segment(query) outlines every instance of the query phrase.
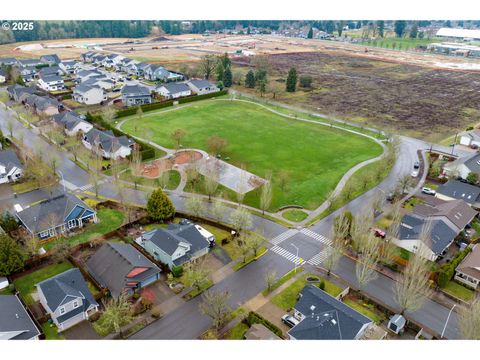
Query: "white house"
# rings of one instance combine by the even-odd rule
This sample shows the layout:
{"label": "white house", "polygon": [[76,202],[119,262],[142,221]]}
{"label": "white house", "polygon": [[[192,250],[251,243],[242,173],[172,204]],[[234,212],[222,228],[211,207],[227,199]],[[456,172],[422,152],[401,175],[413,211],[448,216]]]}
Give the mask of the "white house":
{"label": "white house", "polygon": [[77,61],[73,60],[68,60],[70,61],[64,61],[62,62],[58,65],[60,69],[65,75],[72,74],[74,73],[76,67]]}
{"label": "white house", "polygon": [[38,86],[42,89],[46,91],[56,91],[65,89],[65,85],[63,80],[60,76],[56,75],[48,75],[41,77],[38,81]]}
{"label": "white house", "polygon": [[468,147],[473,146],[480,147],[480,129],[475,129],[463,134],[460,138],[460,143],[461,145],[470,146]]}
{"label": "white house", "polygon": [[473,246],[472,250],[462,261],[455,270],[455,280],[456,280],[472,288],[476,289],[480,283],[480,246],[477,244]]}
{"label": "white house", "polygon": [[195,79],[191,80],[187,83],[190,88],[195,94],[200,95],[211,93],[220,91],[219,90],[219,88],[215,85],[206,80]]}
{"label": "white house", "polygon": [[85,134],[93,128],[93,125],[87,121],[81,118],[79,115],[72,111],[64,112],[53,116],[54,121],[61,127],[64,129],[65,133],[69,136],[76,136],[80,133]]}
{"label": "white house", "polygon": [[16,154],[14,150],[4,150],[0,152],[0,184],[14,182],[19,180],[23,174],[23,166]]}
{"label": "white house", "polygon": [[81,83],[75,87],[73,92],[72,97],[75,101],[89,105],[94,105],[99,104],[108,99],[102,88],[98,86],[91,86]]}
{"label": "white house", "polygon": [[185,83],[167,83],[158,86],[155,91],[160,95],[168,99],[174,99],[182,97],[191,95],[193,93],[192,92],[189,86]]}
{"label": "white house", "polygon": [[108,79],[105,77],[102,78],[98,77],[94,77],[86,80],[87,81],[82,82],[83,85],[94,86],[99,87],[106,91],[108,91],[112,89],[115,85],[115,84],[112,80]]}
{"label": "white house", "polygon": [[446,163],[443,168],[445,175],[455,177],[460,177],[465,180],[471,172],[475,173],[480,175],[480,153],[473,153],[473,154],[463,157],[456,159],[455,161]]}
{"label": "white house", "polygon": [[0,84],[3,83],[7,82],[6,81],[6,72],[2,69],[0,69]]}

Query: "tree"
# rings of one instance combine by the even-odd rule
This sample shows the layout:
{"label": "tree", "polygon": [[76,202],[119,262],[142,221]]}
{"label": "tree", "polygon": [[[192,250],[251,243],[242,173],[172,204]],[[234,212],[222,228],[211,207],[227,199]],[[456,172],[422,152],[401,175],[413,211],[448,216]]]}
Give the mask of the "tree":
{"label": "tree", "polygon": [[458,328],[461,335],[462,339],[467,340],[480,340],[480,300],[475,299],[467,306],[462,306],[458,312]]}
{"label": "tree", "polygon": [[251,233],[247,236],[246,247],[252,252],[253,252],[254,257],[256,257],[258,253],[258,250],[265,244],[266,240],[264,236],[260,234],[256,233]]}
{"label": "tree", "polygon": [[311,88],[312,84],[312,77],[310,76],[300,76],[299,81],[299,83],[300,87],[305,88]]}
{"label": "tree", "polygon": [[6,122],[6,126],[9,133],[10,139],[13,139],[14,121],[13,119],[9,117]]}
{"label": "tree", "polygon": [[260,93],[261,97],[263,97],[266,91],[266,80],[260,80],[258,83],[258,90]]}
{"label": "tree", "polygon": [[394,22],[394,31],[397,37],[400,38],[404,35],[406,27],[406,21],[402,20],[398,20]]}
{"label": "tree", "polygon": [[380,243],[370,231],[359,243],[359,256],[357,260],[355,269],[357,281],[360,287],[363,288],[368,283],[372,280],[376,278],[377,272],[375,268],[380,259]]}
{"label": "tree", "polygon": [[224,139],[218,136],[214,135],[210,137],[209,137],[207,141],[207,147],[209,152],[212,156],[216,156],[221,154],[225,149],[228,145],[228,142]]}
{"label": "tree", "polygon": [[200,217],[204,214],[205,210],[205,205],[203,201],[200,197],[196,195],[193,195],[186,198],[185,202],[185,206],[186,210],[196,217]]}
{"label": "tree", "polygon": [[377,30],[379,37],[383,38],[384,36],[384,32],[385,22],[382,20],[380,20],[376,22],[377,28]]}
{"label": "tree", "polygon": [[414,180],[411,176],[407,175],[405,175],[398,180],[397,185],[397,186],[401,192],[402,196],[406,191],[406,190],[412,186],[413,186],[414,182]]}
{"label": "tree", "polygon": [[230,67],[228,67],[224,70],[223,77],[223,83],[226,88],[227,86],[227,88],[232,86],[233,79],[232,72]]}
{"label": "tree", "polygon": [[131,322],[133,318],[133,312],[131,304],[128,300],[126,294],[121,294],[117,299],[111,298],[106,302],[104,310],[99,321],[95,322],[93,326],[103,330],[102,332],[110,333],[114,331],[116,333],[121,333],[121,327]]}
{"label": "tree", "polygon": [[18,229],[19,225],[16,218],[10,211],[6,210],[5,209],[0,218],[0,226],[4,231],[8,233]]}
{"label": "tree", "polygon": [[418,34],[418,26],[416,22],[414,22],[411,27],[409,35],[410,38],[413,39],[417,38]]}
{"label": "tree", "polygon": [[217,168],[216,163],[210,163],[206,171],[204,179],[204,184],[205,192],[208,196],[210,202],[212,197],[216,192],[218,188],[219,182],[218,184],[219,178],[219,172]]}
{"label": "tree", "polygon": [[81,144],[80,140],[76,137],[72,136],[73,137],[67,137],[66,140],[65,146],[67,150],[73,154],[75,162],[76,161],[78,161],[78,150],[81,145]]}
{"label": "tree", "polygon": [[332,270],[335,268],[343,253],[345,248],[345,243],[347,238],[349,234],[350,226],[350,221],[344,213],[343,213],[335,217],[332,225],[330,239],[331,237],[332,244],[325,249],[326,253],[326,257],[324,258],[323,265],[327,271],[327,276],[329,276]]}
{"label": "tree", "polygon": [[312,39],[313,37],[313,27],[310,27],[309,31],[308,32],[307,37],[308,39]]}
{"label": "tree", "polygon": [[268,172],[264,183],[261,188],[260,199],[260,209],[262,210],[262,214],[265,214],[265,211],[270,207],[272,200],[273,196],[272,189],[272,177],[271,172]]}
{"label": "tree", "polygon": [[147,213],[150,218],[155,221],[160,221],[162,222],[171,218],[175,215],[175,209],[171,201],[161,189],[157,189],[152,192],[147,202]]}
{"label": "tree", "polygon": [[237,230],[237,232],[241,233],[243,229],[251,228],[252,224],[252,219],[251,215],[248,211],[248,210],[242,207],[237,207],[235,211],[232,212],[230,218],[230,222],[235,230]]}
{"label": "tree", "polygon": [[469,172],[469,173],[466,178],[467,182],[474,185],[478,183],[479,179],[479,178],[478,174],[473,172]]}
{"label": "tree", "polygon": [[245,87],[250,88],[255,88],[256,84],[256,81],[255,76],[253,70],[250,69],[247,73],[245,79]]}
{"label": "tree", "polygon": [[135,189],[137,189],[137,185],[140,179],[141,173],[141,167],[142,157],[140,151],[136,148],[135,148],[132,153],[131,158],[129,164],[130,170],[133,176],[133,178]]}
{"label": "tree", "polygon": [[202,301],[199,305],[200,310],[203,314],[208,316],[212,319],[215,332],[217,333],[226,323],[230,318],[232,310],[228,304],[230,297],[229,293],[225,291],[220,292],[218,291],[208,291],[202,295]]}
{"label": "tree", "polygon": [[39,239],[36,235],[28,235],[24,241],[24,249],[26,254],[30,257],[37,255],[40,248],[40,244]]}
{"label": "tree", "polygon": [[186,134],[185,130],[181,129],[175,129],[171,135],[172,139],[176,142],[176,148],[177,152],[180,147],[182,139],[186,136]]}
{"label": "tree", "polygon": [[275,283],[277,279],[276,278],[276,271],[274,270],[269,270],[264,274],[264,278],[266,285],[266,289],[269,294],[272,290],[273,286]]}
{"label": "tree", "polygon": [[4,234],[5,235],[0,235],[0,276],[8,276],[12,273],[16,271],[21,269],[24,265],[26,259],[26,255],[22,249],[13,239],[8,236]]}
{"label": "tree", "polygon": [[[213,199],[213,201],[211,204],[210,213],[212,217],[216,220],[220,221],[222,217],[222,216],[225,212],[225,207],[222,203],[220,199],[216,198],[218,199]],[[218,196],[221,197],[221,196],[222,195]]]}
{"label": "tree", "polygon": [[423,245],[430,237],[430,225],[425,225],[422,230],[420,237],[422,243],[418,250],[410,256],[408,263],[403,272],[400,280],[395,283],[394,291],[395,293],[395,298],[401,309],[401,315],[406,311],[412,312],[417,310],[421,307],[432,292],[429,279],[430,275],[430,266],[428,261],[425,257],[425,245]]}
{"label": "tree", "polygon": [[116,116],[116,111],[113,107],[109,106],[111,107],[104,107],[101,114],[103,120],[109,124],[112,124]]}
{"label": "tree", "polygon": [[185,285],[194,289],[199,293],[204,285],[211,281],[210,276],[210,272],[201,265],[199,264],[190,263],[185,270]]}
{"label": "tree", "polygon": [[162,190],[166,188],[168,185],[170,181],[171,172],[169,171],[162,171],[159,178],[157,179],[158,183],[158,184]]}
{"label": "tree", "polygon": [[201,57],[200,62],[200,70],[205,79],[208,80],[211,76],[216,66],[216,60],[215,56],[211,55],[205,55]]}
{"label": "tree", "polygon": [[224,72],[225,70],[221,61],[218,61],[215,68],[216,80],[219,81],[223,81],[224,76]]}
{"label": "tree", "polygon": [[67,238],[62,235],[64,234],[60,233],[59,233],[54,246],[53,249],[54,250],[53,259],[57,262],[62,262],[66,260],[71,254],[71,245]]}
{"label": "tree", "polygon": [[289,70],[286,82],[286,91],[289,92],[294,92],[296,91],[297,77],[297,72],[295,68],[290,68],[290,70]]}

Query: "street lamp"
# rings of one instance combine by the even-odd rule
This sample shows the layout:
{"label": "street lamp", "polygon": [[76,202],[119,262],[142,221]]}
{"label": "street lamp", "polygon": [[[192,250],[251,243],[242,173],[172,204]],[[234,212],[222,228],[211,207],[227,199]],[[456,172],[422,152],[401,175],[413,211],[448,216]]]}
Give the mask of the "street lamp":
{"label": "street lamp", "polygon": [[59,170],[56,171],[61,175],[62,180],[63,188],[64,193],[66,193],[65,183],[64,178],[63,172]]}
{"label": "street lamp", "polygon": [[448,322],[452,312],[456,306],[458,304],[454,304],[450,310],[445,323],[443,330],[441,334],[441,338],[445,337],[444,336],[444,333],[446,329]]}
{"label": "street lamp", "polygon": [[295,245],[292,243],[291,242],[291,246],[293,246],[296,250],[296,259],[295,263],[294,272],[296,273],[297,268],[297,264],[299,259],[298,254],[299,256],[299,248]]}

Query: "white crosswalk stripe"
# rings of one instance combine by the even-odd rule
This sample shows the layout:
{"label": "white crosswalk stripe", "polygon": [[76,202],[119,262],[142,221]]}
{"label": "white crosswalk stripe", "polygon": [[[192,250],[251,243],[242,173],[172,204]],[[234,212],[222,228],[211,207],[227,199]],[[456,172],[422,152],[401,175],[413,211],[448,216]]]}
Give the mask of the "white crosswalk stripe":
{"label": "white crosswalk stripe", "polygon": [[270,241],[271,244],[276,245],[277,245],[289,238],[298,233],[298,230],[294,229],[290,229],[286,231],[277,236]]}
{"label": "white crosswalk stripe", "polygon": [[294,263],[295,265],[295,263],[298,265],[302,265],[306,262],[304,260],[300,258],[286,250],[276,245],[269,249],[281,256]]}
{"label": "white crosswalk stripe", "polygon": [[81,191],[86,191],[92,188],[94,186],[90,184],[86,184],[88,185],[85,185],[79,188]]}
{"label": "white crosswalk stripe", "polygon": [[329,247],[325,247],[321,252],[317,254],[313,257],[307,261],[308,264],[316,266],[320,265],[326,259],[331,248]]}
{"label": "white crosswalk stripe", "polygon": [[333,245],[332,244],[332,241],[324,236],[308,229],[305,228],[301,230],[301,233],[318,241],[329,246]]}

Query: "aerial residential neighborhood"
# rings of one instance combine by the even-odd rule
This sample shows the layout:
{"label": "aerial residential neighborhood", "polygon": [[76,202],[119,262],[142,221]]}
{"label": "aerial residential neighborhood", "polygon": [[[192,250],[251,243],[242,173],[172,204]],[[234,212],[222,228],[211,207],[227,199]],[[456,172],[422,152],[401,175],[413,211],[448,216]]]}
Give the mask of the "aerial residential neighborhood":
{"label": "aerial residential neighborhood", "polygon": [[[352,20],[37,20],[25,23],[26,30],[16,31],[17,22],[4,22],[0,31],[0,340],[35,340],[49,344],[56,340],[209,340],[234,344],[317,344],[340,344],[402,340],[480,340],[480,20]],[[154,343],[159,354],[173,343]],[[184,343],[174,343],[180,353]]]}

